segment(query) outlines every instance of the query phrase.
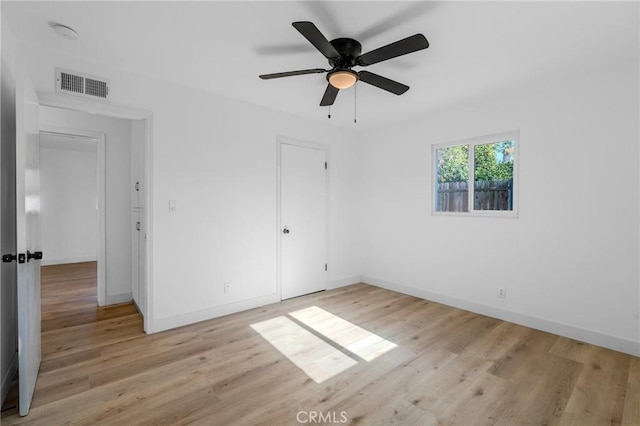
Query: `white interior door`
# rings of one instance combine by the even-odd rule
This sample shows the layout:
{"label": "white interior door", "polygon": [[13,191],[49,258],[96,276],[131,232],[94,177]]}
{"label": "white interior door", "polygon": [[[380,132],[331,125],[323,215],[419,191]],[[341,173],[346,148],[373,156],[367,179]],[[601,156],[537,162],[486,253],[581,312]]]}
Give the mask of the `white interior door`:
{"label": "white interior door", "polygon": [[281,261],[281,298],[286,299],[326,289],[327,274],[326,270],[327,254],[327,191],[326,150],[294,145],[281,144],[281,236],[282,240]]}
{"label": "white interior door", "polygon": [[15,160],[16,152],[15,135],[16,131],[15,122],[15,87],[13,75],[5,71],[4,63],[2,67],[0,98],[0,180],[1,186],[0,209],[0,254],[2,254],[2,263],[0,263],[0,310],[2,317],[0,324],[1,332],[0,355],[0,365],[2,369],[0,376],[1,382],[0,401],[4,401],[12,385],[14,374],[17,369],[17,293],[16,282],[17,278],[16,257],[17,252],[16,241],[16,203]]}
{"label": "white interior door", "polygon": [[40,244],[40,187],[38,99],[31,83],[22,72],[16,83],[16,228],[18,258],[17,277],[18,327],[19,413],[23,416],[28,413],[34,390],[41,359],[41,335],[40,260],[42,256]]}

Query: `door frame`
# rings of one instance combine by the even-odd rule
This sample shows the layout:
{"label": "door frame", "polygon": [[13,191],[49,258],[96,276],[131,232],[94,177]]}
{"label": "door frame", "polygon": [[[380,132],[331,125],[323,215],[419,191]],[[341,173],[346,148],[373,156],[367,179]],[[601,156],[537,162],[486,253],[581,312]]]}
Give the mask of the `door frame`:
{"label": "door frame", "polygon": [[[330,151],[329,145],[281,136],[277,136],[276,141],[276,228],[276,294],[282,302],[282,231],[283,227],[282,216],[282,149],[283,145],[288,145],[317,150],[325,152],[325,157],[328,164],[329,163]],[[326,195],[326,214],[325,218],[326,248],[327,265],[330,258],[330,236],[329,225],[330,205],[329,201],[330,197],[329,172],[330,168],[327,168],[325,175]],[[327,268],[326,282],[325,288],[328,288],[329,278],[329,268]]]}
{"label": "door frame", "polygon": [[154,323],[153,288],[153,181],[153,112],[145,110],[107,103],[102,103],[69,96],[38,92],[39,101],[40,105],[96,114],[110,117],[144,121],[145,125],[144,156],[144,178],[146,183],[145,200],[145,208],[143,214],[143,219],[146,223],[147,234],[146,247],[145,281],[143,285],[145,289],[145,303],[146,307],[143,317],[144,331],[149,334],[155,331]]}
{"label": "door frame", "polygon": [[96,132],[45,125],[40,125],[40,134],[44,133],[58,136],[83,138],[95,140],[97,144],[96,157],[97,192],[98,206],[98,233],[97,256],[97,298],[99,307],[106,305],[106,296],[107,292],[106,283],[106,198],[106,133]]}

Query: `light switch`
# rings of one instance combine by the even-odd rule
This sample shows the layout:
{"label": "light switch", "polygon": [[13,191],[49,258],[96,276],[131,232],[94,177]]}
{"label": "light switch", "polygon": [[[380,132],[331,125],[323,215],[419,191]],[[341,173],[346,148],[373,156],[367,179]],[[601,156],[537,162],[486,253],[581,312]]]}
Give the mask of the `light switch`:
{"label": "light switch", "polygon": [[172,213],[176,211],[176,200],[169,200],[169,212]]}

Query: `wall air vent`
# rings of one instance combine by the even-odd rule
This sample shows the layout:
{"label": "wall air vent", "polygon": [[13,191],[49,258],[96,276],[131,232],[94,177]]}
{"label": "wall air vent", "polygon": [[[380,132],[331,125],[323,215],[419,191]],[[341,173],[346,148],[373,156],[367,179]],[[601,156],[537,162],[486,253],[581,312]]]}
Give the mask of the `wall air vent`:
{"label": "wall air vent", "polygon": [[93,99],[104,100],[109,100],[109,81],[104,79],[75,72],[58,69],[56,69],[56,92]]}

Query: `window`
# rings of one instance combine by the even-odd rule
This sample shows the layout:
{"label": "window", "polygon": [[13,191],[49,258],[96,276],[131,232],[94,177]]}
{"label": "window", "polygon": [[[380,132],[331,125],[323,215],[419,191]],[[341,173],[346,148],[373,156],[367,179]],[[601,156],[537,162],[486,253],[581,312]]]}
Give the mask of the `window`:
{"label": "window", "polygon": [[433,146],[434,172],[434,188],[433,211],[437,214],[468,214],[490,216],[517,216],[517,159],[518,131],[472,139],[464,141]]}

